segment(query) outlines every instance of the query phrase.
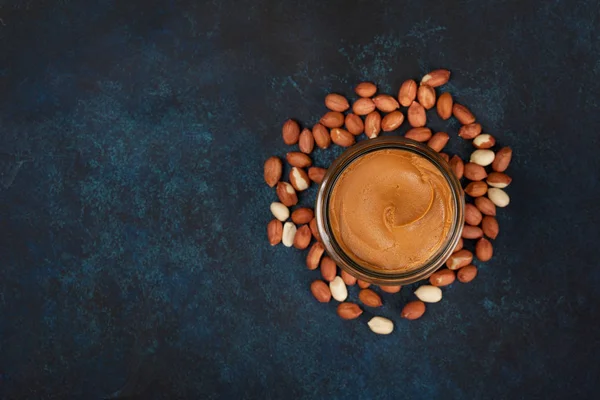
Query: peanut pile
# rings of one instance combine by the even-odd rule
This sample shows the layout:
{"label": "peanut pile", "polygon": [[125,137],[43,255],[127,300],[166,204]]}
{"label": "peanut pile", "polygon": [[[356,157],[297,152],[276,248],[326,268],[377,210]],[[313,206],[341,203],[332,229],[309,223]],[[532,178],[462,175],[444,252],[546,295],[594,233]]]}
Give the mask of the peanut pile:
{"label": "peanut pile", "polygon": [[[356,138],[364,133],[370,139],[376,138],[382,132],[390,132],[399,128],[405,120],[401,107],[407,108],[406,119],[411,128],[406,132],[405,137],[428,145],[446,160],[457,177],[462,180],[465,194],[469,195],[465,209],[465,223],[461,239],[443,268],[429,276],[429,285],[422,285],[413,293],[418,300],[408,302],[401,311],[401,317],[410,320],[421,318],[426,310],[425,303],[436,303],[442,299],[442,287],[450,285],[457,279],[464,284],[470,282],[478,275],[477,267],[472,264],[474,255],[481,262],[488,262],[493,256],[492,242],[499,235],[499,225],[495,217],[497,207],[506,207],[511,200],[504,190],[513,180],[505,173],[511,161],[512,151],[510,147],[497,148],[495,137],[482,131],[482,127],[468,108],[455,102],[448,91],[436,95],[436,88],[449,82],[450,70],[438,69],[423,76],[419,85],[411,78],[401,85],[397,98],[386,94],[377,94],[377,86],[369,81],[356,85],[355,91],[359,98],[351,105],[344,96],[332,93],[325,96],[325,106],[329,109],[312,129],[301,129],[299,124],[291,119],[285,122],[282,129],[283,142],[290,146],[298,145],[299,151],[288,152],[285,159],[291,167],[288,182],[282,180],[283,163],[279,157],[271,157],[264,163],[264,178],[269,187],[275,187],[279,202],[273,202],[269,208],[275,218],[268,223],[267,232],[269,243],[273,246],[278,244],[303,250],[308,248],[314,239],[306,258],[306,266],[310,271],[319,268],[323,279],[312,282],[310,290],[317,301],[326,303],[333,299],[339,302],[336,313],[343,319],[356,319],[364,312],[357,303],[347,302],[348,294],[347,286],[357,285],[361,288],[357,298],[366,307],[377,308],[383,305],[381,296],[364,282],[343,270],[339,271],[334,261],[326,255],[318,232],[313,210],[305,207],[297,208],[290,213],[290,207],[297,206],[299,193],[309,188],[312,182],[318,184],[322,182],[326,169],[313,166],[310,156],[315,146],[325,150],[333,143],[344,148],[356,144]],[[426,112],[435,107],[440,119],[447,120],[453,116],[462,124],[458,132],[460,138],[470,141],[475,148],[466,164],[457,154],[452,157],[442,151],[451,137],[447,132],[434,132],[428,127]],[[378,334],[390,334],[394,327],[392,320],[377,316],[368,321],[369,329]],[[379,286],[379,290],[388,293],[398,293],[402,286]],[[464,240],[475,240],[475,254],[463,248]]]}

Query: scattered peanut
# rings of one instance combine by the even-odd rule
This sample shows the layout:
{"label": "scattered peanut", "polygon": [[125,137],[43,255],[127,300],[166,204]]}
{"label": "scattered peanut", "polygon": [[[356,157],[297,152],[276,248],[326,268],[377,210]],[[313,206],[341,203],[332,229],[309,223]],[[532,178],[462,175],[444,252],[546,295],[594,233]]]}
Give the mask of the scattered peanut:
{"label": "scattered peanut", "polygon": [[[451,285],[456,279],[463,283],[471,282],[478,273],[476,266],[472,265],[474,254],[481,263],[490,260],[493,255],[493,246],[489,239],[496,239],[499,229],[495,207],[506,207],[511,200],[503,189],[510,185],[512,178],[505,173],[512,159],[512,149],[506,146],[495,152],[496,139],[483,131],[482,126],[468,108],[454,102],[451,94],[446,92],[437,96],[435,88],[449,82],[450,70],[438,69],[425,74],[419,86],[413,79],[403,82],[396,98],[386,94],[377,94],[377,86],[370,82],[362,82],[354,88],[360,98],[351,104],[343,95],[332,93],[325,96],[325,105],[329,109],[312,128],[301,128],[298,122],[290,119],[283,124],[282,135],[284,143],[290,146],[297,145],[299,150],[287,153],[286,160],[290,164],[289,183],[282,181],[283,165],[279,157],[269,157],[264,164],[264,180],[275,192],[280,201],[271,203],[270,210],[274,217],[267,225],[267,238],[272,247],[282,242],[285,247],[308,248],[313,237],[317,240],[310,248],[306,260],[307,269],[319,268],[324,280],[312,281],[310,288],[313,295],[319,302],[329,302],[332,297],[339,302],[337,313],[342,319],[356,319],[364,312],[356,303],[346,302],[348,294],[347,286],[358,285],[361,289],[357,297],[368,307],[380,307],[382,303],[380,295],[368,288],[370,284],[353,276],[342,269],[339,277],[336,263],[324,251],[313,210],[306,207],[295,208],[290,216],[290,207],[298,205],[298,195],[310,188],[311,183],[322,184],[327,169],[312,166],[311,154],[315,148],[326,149],[332,142],[342,147],[353,146],[363,133],[370,139],[378,137],[381,132],[391,132],[400,127],[406,117],[411,127],[406,133],[405,137],[426,144],[447,161],[458,179],[465,178],[464,191],[472,203],[467,203],[464,210],[465,224],[462,228],[462,235],[446,263],[447,267],[434,272],[429,278],[430,285],[422,285],[414,292],[419,300],[409,302],[402,308],[401,317],[410,320],[419,319],[426,311],[425,303],[439,302],[442,298],[440,287]],[[453,115],[462,125],[457,136],[471,141],[475,148],[467,164],[459,157],[441,153],[452,135],[445,132],[432,133],[427,124],[426,111],[436,106],[439,117],[446,120]],[[368,321],[369,328],[377,334],[390,334],[394,328],[393,321],[377,316]],[[380,286],[380,291],[397,294],[402,286]],[[464,239],[476,241],[474,253],[463,248]],[[400,106],[409,108],[405,114],[399,110]]]}

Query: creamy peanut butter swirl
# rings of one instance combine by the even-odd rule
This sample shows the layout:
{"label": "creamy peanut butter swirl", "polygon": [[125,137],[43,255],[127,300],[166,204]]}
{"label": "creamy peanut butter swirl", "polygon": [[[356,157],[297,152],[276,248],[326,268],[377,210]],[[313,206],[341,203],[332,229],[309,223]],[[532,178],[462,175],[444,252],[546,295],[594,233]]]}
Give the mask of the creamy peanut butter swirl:
{"label": "creamy peanut butter swirl", "polygon": [[450,231],[455,210],[450,186],[440,171],[427,159],[409,151],[397,149],[386,149],[372,152],[360,157],[344,170],[333,188],[329,204],[329,217],[333,235],[344,251],[363,267],[394,272],[404,272],[420,267],[443,247]]}

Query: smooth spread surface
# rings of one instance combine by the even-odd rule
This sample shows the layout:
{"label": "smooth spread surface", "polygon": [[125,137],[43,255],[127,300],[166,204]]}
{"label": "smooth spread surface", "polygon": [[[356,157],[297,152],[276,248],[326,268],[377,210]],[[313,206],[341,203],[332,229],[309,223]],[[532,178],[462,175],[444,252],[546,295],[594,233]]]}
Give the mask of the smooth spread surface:
{"label": "smooth spread surface", "polygon": [[439,170],[425,158],[408,151],[397,149],[372,152],[354,161],[342,174],[336,183],[331,196],[329,207],[331,225],[334,236],[344,251],[363,266],[390,271],[404,271],[413,269],[422,265],[441,248],[450,230],[455,210],[449,185]]}

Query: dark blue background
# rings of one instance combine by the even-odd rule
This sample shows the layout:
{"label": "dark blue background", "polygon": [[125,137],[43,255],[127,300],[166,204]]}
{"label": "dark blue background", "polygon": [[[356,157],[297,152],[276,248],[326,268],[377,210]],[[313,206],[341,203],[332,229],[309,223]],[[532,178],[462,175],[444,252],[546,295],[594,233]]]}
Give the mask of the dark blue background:
{"label": "dark blue background", "polygon": [[[433,2],[365,1],[222,1],[202,2],[28,0],[0,5],[0,398],[81,399],[134,395],[140,398],[275,399],[438,399],[593,398],[600,377],[599,270],[600,85],[599,8],[597,1],[550,2],[498,1]],[[321,99],[332,90],[352,97],[352,86],[364,79],[375,81],[383,92],[395,94],[402,81],[442,66],[453,70],[452,81],[444,88],[473,110],[486,130],[514,149],[510,206],[499,213],[501,233],[495,244],[496,254],[471,285],[453,284],[420,321],[408,322],[398,317],[413,288],[406,287],[399,295],[384,295],[385,306],[376,312],[393,319],[397,327],[390,337],[377,337],[367,328],[368,312],[358,321],[342,321],[335,315],[335,304],[317,304],[307,288],[320,272],[305,270],[303,252],[267,244],[265,230],[274,193],[262,181],[262,165],[267,156],[286,154],[280,135],[281,123],[291,116],[311,126],[325,110]],[[470,146],[455,137],[459,124],[432,119],[434,128],[452,133],[451,153],[467,154]],[[341,150],[337,148],[315,153],[315,164],[326,166]],[[312,204],[314,188],[300,201]]]}

